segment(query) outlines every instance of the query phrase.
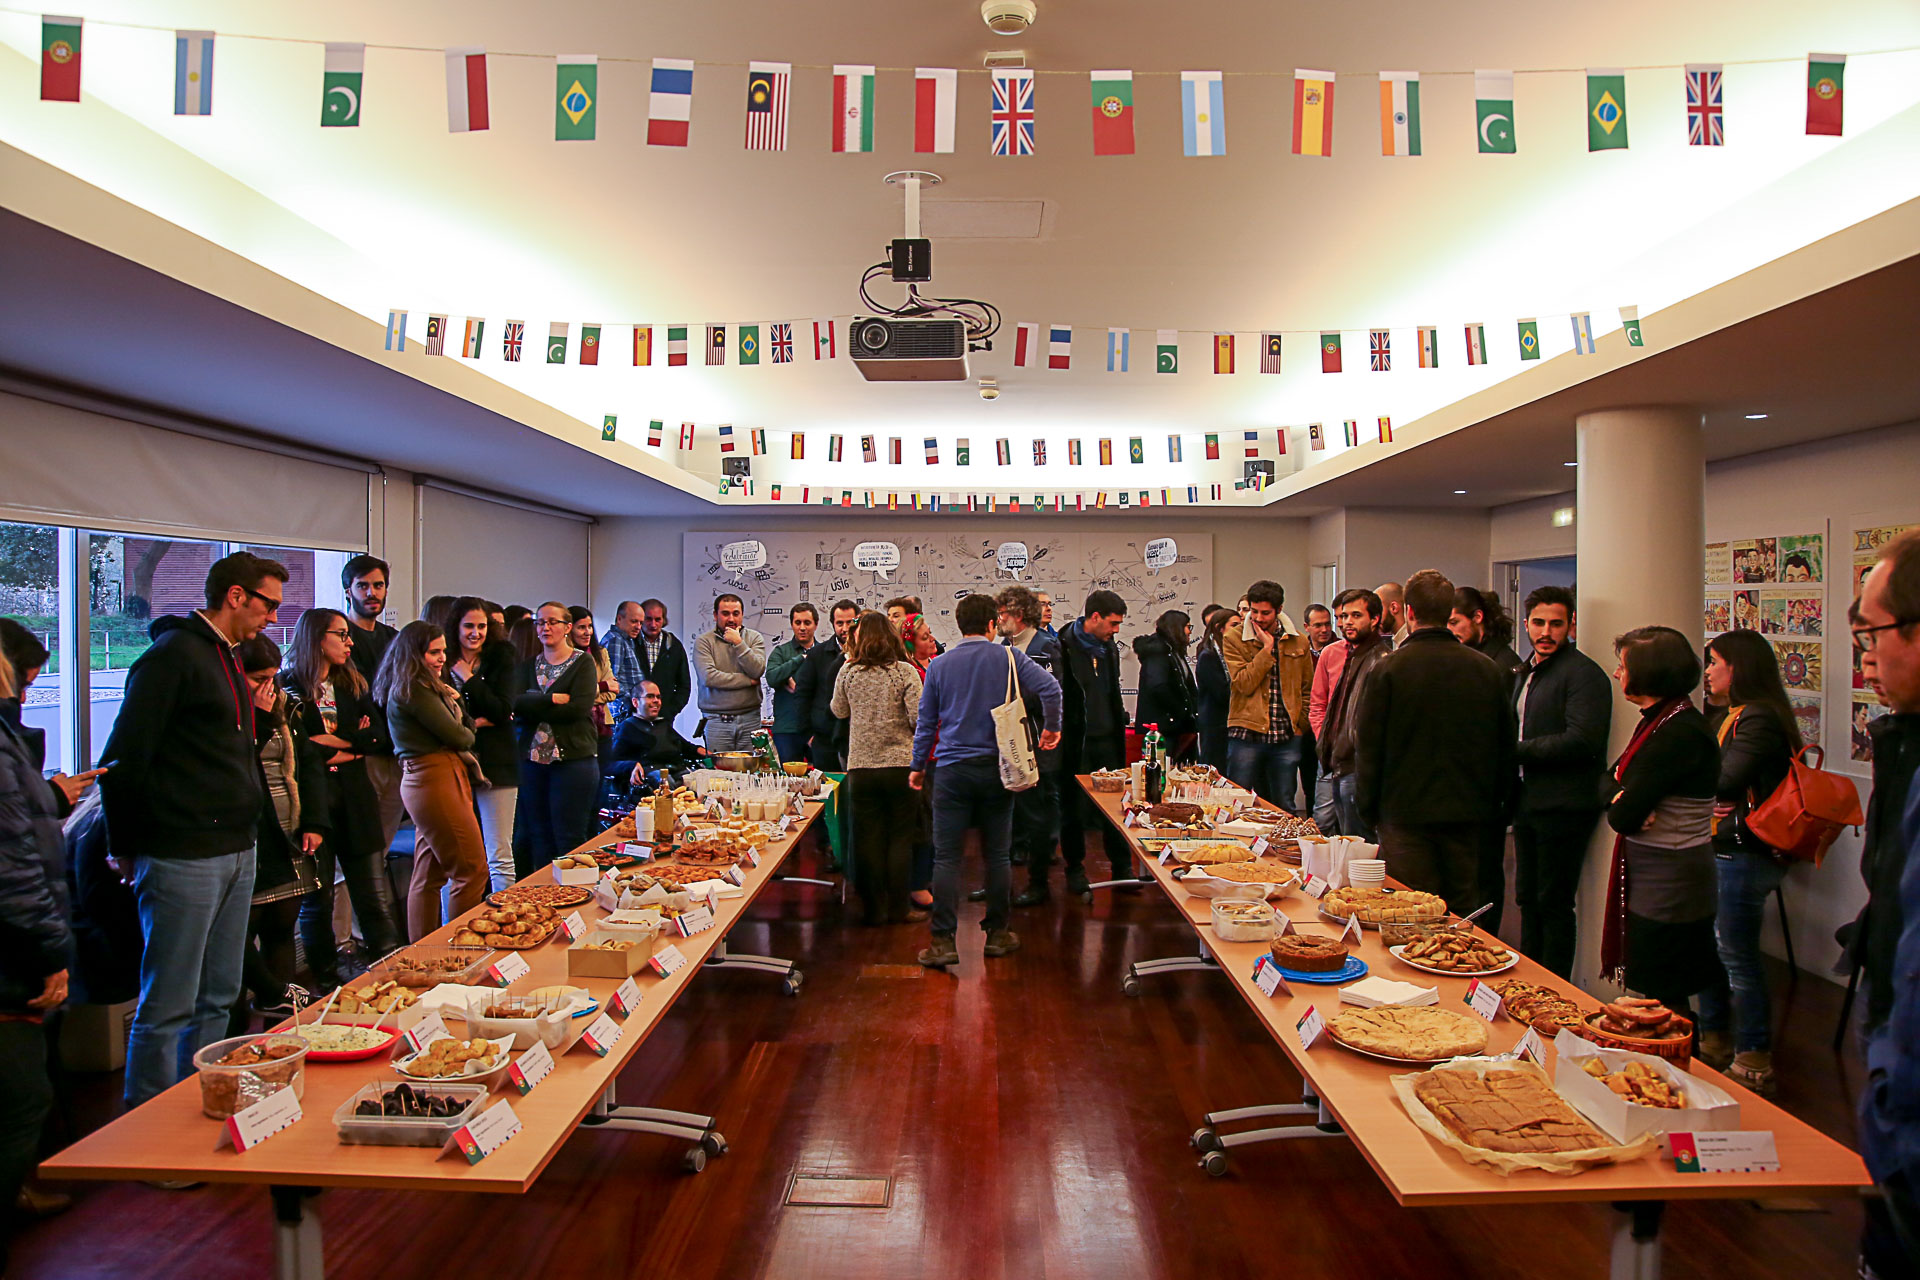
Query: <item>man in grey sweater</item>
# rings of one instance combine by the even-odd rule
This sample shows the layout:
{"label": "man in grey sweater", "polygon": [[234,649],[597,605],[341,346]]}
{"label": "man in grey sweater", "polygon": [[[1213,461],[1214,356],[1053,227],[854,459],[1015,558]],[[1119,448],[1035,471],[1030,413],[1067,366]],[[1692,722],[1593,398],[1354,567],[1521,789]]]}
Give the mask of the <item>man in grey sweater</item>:
{"label": "man in grey sweater", "polygon": [[711,753],[749,750],[753,732],[761,727],[761,679],[767,666],[767,648],[764,636],[744,626],[744,606],[741,597],[728,592],[715,599],[713,628],[697,637],[693,648],[699,683],[697,707],[706,718],[705,741]]}

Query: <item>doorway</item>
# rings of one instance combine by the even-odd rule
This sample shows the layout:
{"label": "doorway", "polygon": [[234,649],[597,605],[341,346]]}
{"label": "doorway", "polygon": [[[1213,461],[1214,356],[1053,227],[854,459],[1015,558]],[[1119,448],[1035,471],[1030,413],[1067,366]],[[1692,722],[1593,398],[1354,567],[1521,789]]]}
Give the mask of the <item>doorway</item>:
{"label": "doorway", "polygon": [[1331,602],[1338,593],[1338,581],[1337,564],[1311,565],[1309,599],[1313,602],[1331,606]]}
{"label": "doorway", "polygon": [[1495,581],[1504,583],[1507,612],[1516,619],[1517,626],[1523,625],[1521,605],[1530,593],[1539,587],[1552,585],[1574,590],[1577,582],[1577,556],[1561,556],[1538,559],[1495,563]]}

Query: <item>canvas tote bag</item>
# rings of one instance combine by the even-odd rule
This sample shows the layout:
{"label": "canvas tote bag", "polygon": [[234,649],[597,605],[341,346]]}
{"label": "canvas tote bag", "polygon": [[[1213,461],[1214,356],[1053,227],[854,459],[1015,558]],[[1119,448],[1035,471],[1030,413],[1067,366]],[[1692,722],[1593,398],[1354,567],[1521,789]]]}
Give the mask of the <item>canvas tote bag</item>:
{"label": "canvas tote bag", "polygon": [[1025,791],[1037,785],[1040,775],[1034,737],[1017,681],[1017,667],[1013,649],[1006,649],[1008,661],[1007,700],[992,710],[998,749],[1000,778],[1005,789],[1011,792]]}

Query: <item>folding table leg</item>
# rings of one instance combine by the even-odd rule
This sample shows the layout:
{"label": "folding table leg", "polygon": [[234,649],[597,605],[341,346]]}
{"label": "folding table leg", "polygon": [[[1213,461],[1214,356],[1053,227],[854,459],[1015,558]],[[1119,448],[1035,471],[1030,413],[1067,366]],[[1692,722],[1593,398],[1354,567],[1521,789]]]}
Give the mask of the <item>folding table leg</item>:
{"label": "folding table leg", "polygon": [[274,1185],[269,1188],[275,1217],[275,1280],[324,1280],[322,1224],[317,1214],[308,1212],[303,1202],[318,1195],[320,1188]]}
{"label": "folding table leg", "polygon": [[1612,1234],[1609,1280],[1660,1280],[1662,1259],[1660,1228],[1665,1202],[1657,1201],[1617,1202],[1612,1206],[1616,1211]]}
{"label": "folding table leg", "polygon": [[582,1124],[590,1128],[644,1133],[683,1139],[693,1144],[684,1157],[684,1168],[695,1173],[703,1171],[709,1157],[723,1155],[729,1150],[727,1140],[715,1127],[715,1120],[711,1116],[666,1109],[622,1105],[617,1102],[614,1083],[610,1083]]}
{"label": "folding table leg", "polygon": [[1127,996],[1139,995],[1141,978],[1170,972],[1218,970],[1217,962],[1202,940],[1198,946],[1198,955],[1194,957],[1169,957],[1145,960],[1131,964],[1123,978],[1122,991]]}

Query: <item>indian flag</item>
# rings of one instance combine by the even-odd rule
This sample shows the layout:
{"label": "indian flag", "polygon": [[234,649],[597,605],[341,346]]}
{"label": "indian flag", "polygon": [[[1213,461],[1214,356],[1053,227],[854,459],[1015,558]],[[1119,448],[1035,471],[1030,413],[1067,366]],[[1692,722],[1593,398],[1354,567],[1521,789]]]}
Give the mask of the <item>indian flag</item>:
{"label": "indian flag", "polygon": [[833,95],[832,152],[871,153],[874,146],[873,120],[875,81],[874,66],[836,65],[833,69]]}
{"label": "indian flag", "polygon": [[1439,368],[1439,355],[1436,327],[1420,326],[1417,331],[1418,337],[1418,359],[1420,368]]}
{"label": "indian flag", "polygon": [[1380,93],[1382,155],[1387,156],[1419,156],[1421,152],[1419,73],[1410,71],[1383,71],[1379,73]]}

